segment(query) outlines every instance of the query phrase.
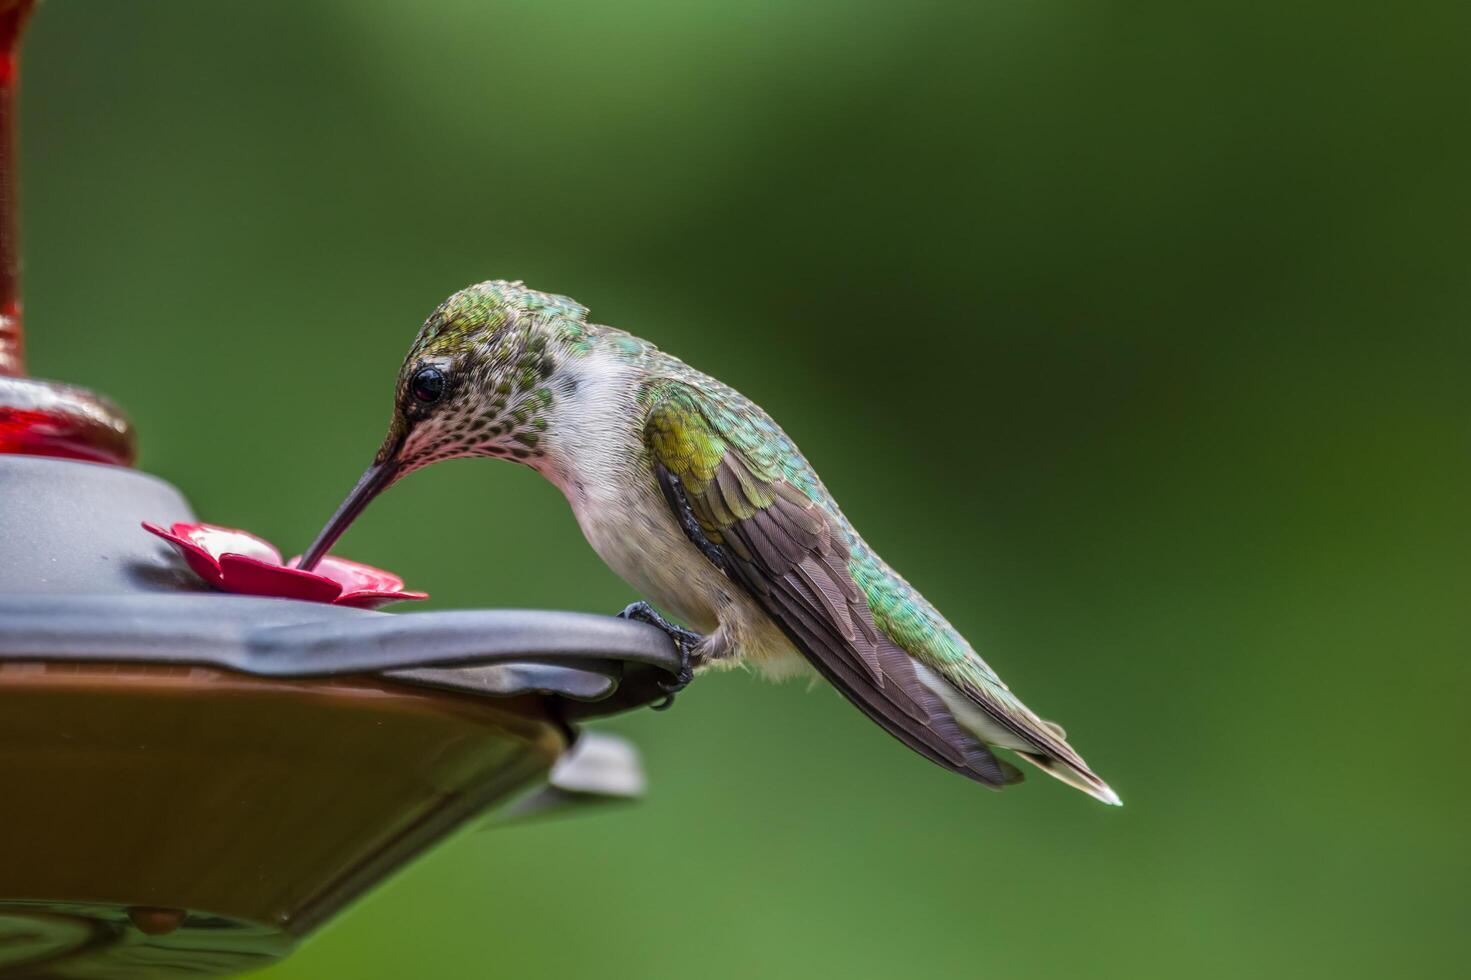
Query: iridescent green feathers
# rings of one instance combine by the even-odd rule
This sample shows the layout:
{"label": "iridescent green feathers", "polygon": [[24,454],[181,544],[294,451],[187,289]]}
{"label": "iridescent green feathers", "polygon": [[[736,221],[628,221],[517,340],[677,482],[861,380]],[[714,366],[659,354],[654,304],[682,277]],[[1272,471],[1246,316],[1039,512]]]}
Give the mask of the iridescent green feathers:
{"label": "iridescent green feathers", "polygon": [[994,786],[1018,780],[1018,770],[995,757],[973,727],[961,724],[945,693],[973,705],[984,729],[1046,769],[1058,762],[1093,792],[1096,779],[1061,737],[1060,730],[1033,715],[931,605],[872,552],[852,528],[803,456],[766,414],[734,390],[702,376],[690,379],[687,367],[674,361],[664,375],[655,377],[645,386],[646,440],[657,475],[673,508],[682,513],[698,546],[733,579],[749,591],[821,673],[861,709],[906,744],[940,764]]}

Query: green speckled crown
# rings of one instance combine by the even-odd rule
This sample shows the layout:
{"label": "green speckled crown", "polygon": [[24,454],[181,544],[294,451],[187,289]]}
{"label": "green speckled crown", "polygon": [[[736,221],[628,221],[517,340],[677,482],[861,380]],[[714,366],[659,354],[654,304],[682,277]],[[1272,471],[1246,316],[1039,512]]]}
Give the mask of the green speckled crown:
{"label": "green speckled crown", "polygon": [[471,286],[450,296],[426,320],[408,356],[409,362],[427,357],[460,354],[472,346],[494,343],[496,334],[512,324],[538,318],[557,323],[569,341],[586,337],[587,308],[568,297],[530,289],[519,281],[492,280]]}

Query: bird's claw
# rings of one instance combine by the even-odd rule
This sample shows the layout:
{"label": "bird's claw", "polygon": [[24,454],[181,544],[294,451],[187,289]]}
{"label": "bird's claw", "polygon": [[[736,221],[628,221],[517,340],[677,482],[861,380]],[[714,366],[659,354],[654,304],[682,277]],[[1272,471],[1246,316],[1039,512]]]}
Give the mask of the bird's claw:
{"label": "bird's claw", "polygon": [[646,602],[638,601],[627,606],[618,614],[619,618],[647,623],[663,631],[671,640],[680,656],[680,666],[673,680],[660,680],[657,687],[666,695],[663,700],[651,706],[655,710],[666,710],[674,704],[675,696],[691,682],[694,676],[694,663],[693,648],[704,639],[701,635],[670,622],[663,617]]}
{"label": "bird's claw", "polygon": [[661,711],[666,710],[673,705],[676,695],[686,687],[693,680],[694,674],[691,654],[687,643],[678,638],[674,638],[675,645],[680,654],[681,660],[679,670],[673,680],[662,680],[658,682],[658,687],[665,695],[664,699],[650,707],[654,710]]}

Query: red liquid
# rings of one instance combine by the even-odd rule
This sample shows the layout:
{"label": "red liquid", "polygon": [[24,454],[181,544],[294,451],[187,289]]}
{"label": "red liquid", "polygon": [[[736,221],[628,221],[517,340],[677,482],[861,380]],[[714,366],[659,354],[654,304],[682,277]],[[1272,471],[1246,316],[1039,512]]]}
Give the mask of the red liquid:
{"label": "red liquid", "polygon": [[105,463],[123,463],[110,447],[96,445],[96,432],[73,417],[63,414],[21,410],[0,406],[0,453],[40,455]]}
{"label": "red liquid", "polygon": [[20,37],[34,0],[0,0],[0,375],[21,376],[25,373],[18,276],[18,247],[15,168],[15,92],[18,79],[18,46]]}
{"label": "red liquid", "polygon": [[18,270],[19,264],[15,163],[15,102],[18,79],[18,44],[35,0],[0,0],[0,452],[50,456],[127,465],[134,459],[133,432],[125,417],[112,404],[82,389],[26,378]]}

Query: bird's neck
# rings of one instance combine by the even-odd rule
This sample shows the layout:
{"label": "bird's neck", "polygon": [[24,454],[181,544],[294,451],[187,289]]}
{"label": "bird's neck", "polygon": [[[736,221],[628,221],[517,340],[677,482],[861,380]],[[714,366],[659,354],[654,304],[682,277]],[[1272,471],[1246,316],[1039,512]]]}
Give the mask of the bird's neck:
{"label": "bird's neck", "polygon": [[551,381],[556,394],[548,410],[544,453],[535,463],[535,468],[562,490],[574,507],[594,504],[627,477],[627,471],[642,449],[637,400],[645,371],[637,361],[619,348],[599,343],[580,356],[562,358]]}

